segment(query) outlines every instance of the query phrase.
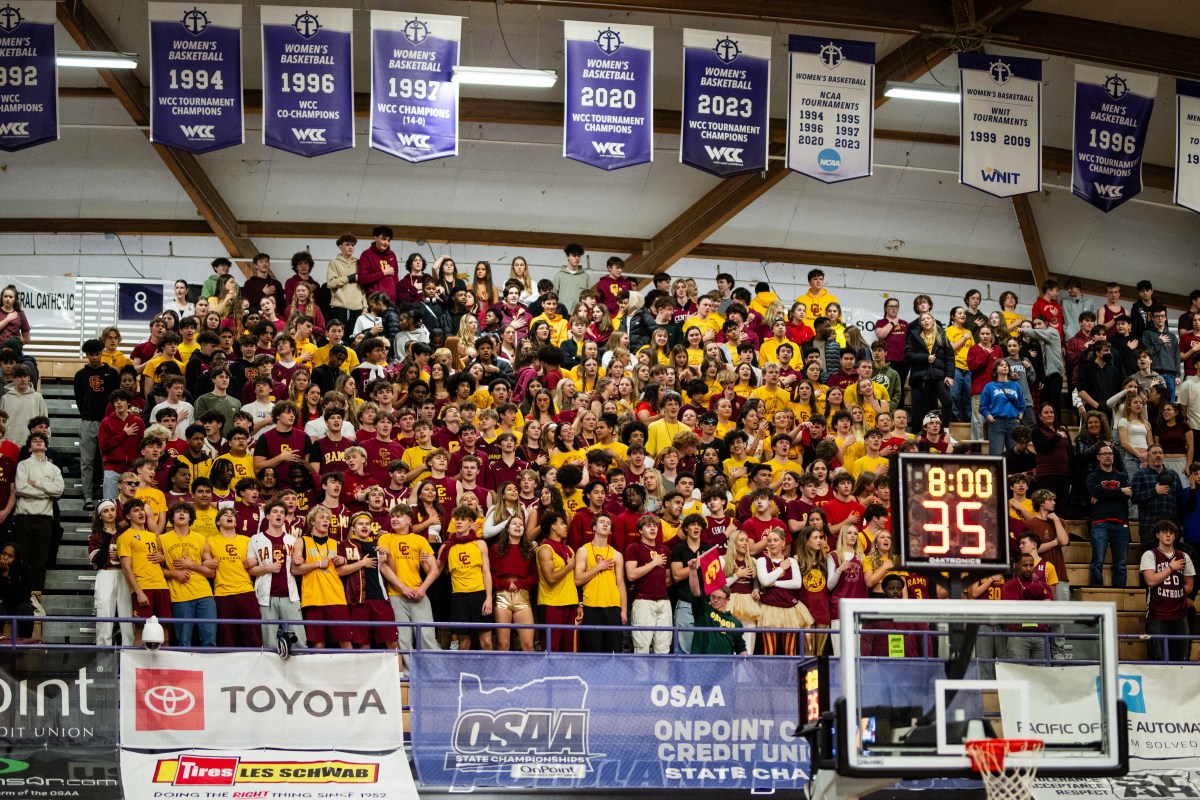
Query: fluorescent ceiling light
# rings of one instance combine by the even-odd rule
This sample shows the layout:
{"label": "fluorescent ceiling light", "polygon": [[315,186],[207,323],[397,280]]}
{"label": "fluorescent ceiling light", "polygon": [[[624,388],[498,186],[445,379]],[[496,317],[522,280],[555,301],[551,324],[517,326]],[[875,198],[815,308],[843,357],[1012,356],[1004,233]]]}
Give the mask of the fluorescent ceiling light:
{"label": "fluorescent ceiling light", "polygon": [[56,61],[58,67],[80,67],[102,69],[133,69],[137,67],[137,55],[128,53],[93,51],[58,51]]}
{"label": "fluorescent ceiling light", "polygon": [[461,84],[466,84],[542,88],[553,87],[557,81],[557,73],[552,70],[542,70],[503,68],[456,66],[453,71],[453,82]]}
{"label": "fluorescent ceiling light", "polygon": [[960,102],[959,87],[948,87],[936,85],[893,82],[886,83],[885,96],[891,98],[931,101],[956,104]]}

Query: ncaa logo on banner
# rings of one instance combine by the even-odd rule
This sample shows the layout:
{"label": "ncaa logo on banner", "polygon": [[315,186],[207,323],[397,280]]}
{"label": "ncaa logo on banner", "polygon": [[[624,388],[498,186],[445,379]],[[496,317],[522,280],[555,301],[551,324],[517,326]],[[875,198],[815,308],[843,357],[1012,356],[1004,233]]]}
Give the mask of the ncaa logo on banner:
{"label": "ncaa logo on banner", "polygon": [[205,730],[204,695],[204,672],[196,670],[152,669],[137,668],[136,672],[135,717],[136,731],[184,730]]}

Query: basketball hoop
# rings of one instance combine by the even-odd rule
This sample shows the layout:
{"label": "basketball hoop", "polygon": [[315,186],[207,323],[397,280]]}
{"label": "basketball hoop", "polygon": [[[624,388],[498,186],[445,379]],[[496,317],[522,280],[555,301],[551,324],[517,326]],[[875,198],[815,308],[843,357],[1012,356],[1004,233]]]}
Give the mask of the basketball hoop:
{"label": "basketball hoop", "polygon": [[[989,800],[1029,800],[1032,795],[1032,787],[1044,748],[1043,740],[998,738],[967,741],[965,746],[971,760],[972,769],[980,774]],[[1025,756],[1022,764],[1006,767],[1006,757],[1020,753]]]}

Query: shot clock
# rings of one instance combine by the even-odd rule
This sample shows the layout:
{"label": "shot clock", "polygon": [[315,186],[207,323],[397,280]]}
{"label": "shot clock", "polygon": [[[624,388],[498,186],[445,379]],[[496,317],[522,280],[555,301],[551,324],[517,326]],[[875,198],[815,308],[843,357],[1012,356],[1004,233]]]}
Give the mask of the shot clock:
{"label": "shot clock", "polygon": [[927,568],[945,570],[1002,572],[1008,568],[1009,556],[1006,472],[1003,457],[906,453],[895,456],[891,469],[893,507],[892,522],[902,568]]}
{"label": "shot clock", "polygon": [[820,725],[822,715],[831,710],[829,698],[829,666],[827,658],[819,657],[803,661],[798,666],[799,723],[797,727],[797,735],[806,735],[816,733]]}

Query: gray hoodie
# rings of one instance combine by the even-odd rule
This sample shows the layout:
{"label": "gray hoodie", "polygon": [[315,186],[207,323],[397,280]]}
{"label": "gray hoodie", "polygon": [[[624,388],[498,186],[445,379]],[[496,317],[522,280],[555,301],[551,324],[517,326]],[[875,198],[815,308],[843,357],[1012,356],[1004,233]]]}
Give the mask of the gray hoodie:
{"label": "gray hoodie", "polygon": [[42,396],[31,386],[24,392],[17,392],[16,383],[11,383],[0,400],[0,409],[8,413],[7,431],[4,438],[20,446],[24,445],[29,434],[28,421],[38,416],[49,416],[46,404]]}
{"label": "gray hoodie", "polygon": [[593,282],[589,276],[587,270],[581,267],[579,272],[571,272],[565,265],[553,277],[554,290],[559,299],[560,307],[560,312],[564,317],[569,319],[579,299],[580,293],[591,286]]}

